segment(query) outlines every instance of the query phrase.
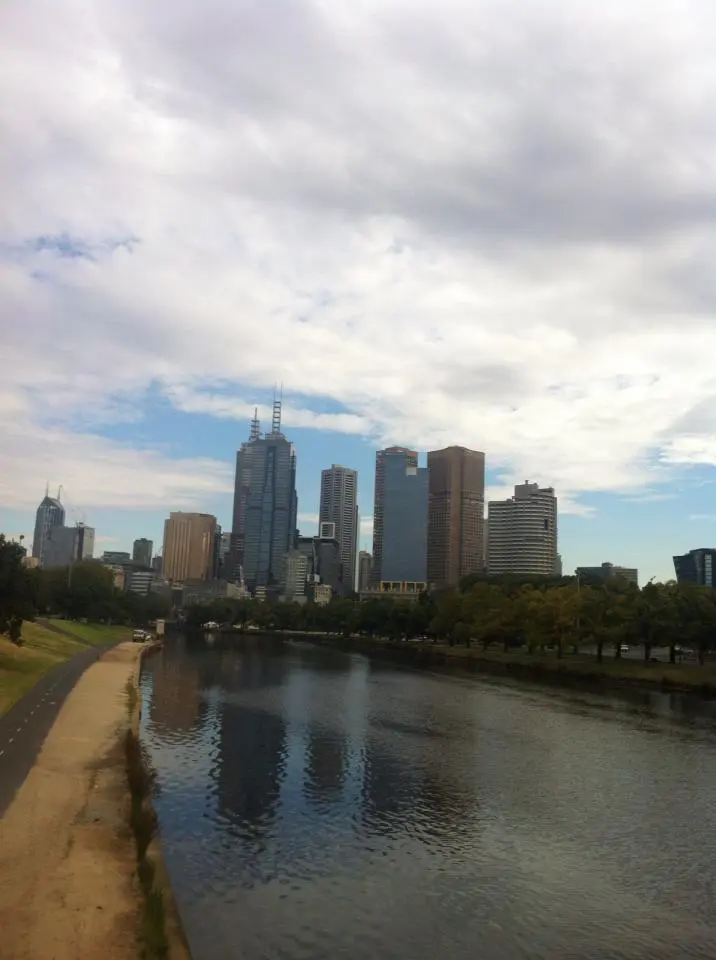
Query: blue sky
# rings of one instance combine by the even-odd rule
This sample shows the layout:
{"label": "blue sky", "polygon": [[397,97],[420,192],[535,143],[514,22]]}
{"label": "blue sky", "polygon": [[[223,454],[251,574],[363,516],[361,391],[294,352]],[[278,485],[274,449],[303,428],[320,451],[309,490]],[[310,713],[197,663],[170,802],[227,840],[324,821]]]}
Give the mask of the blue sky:
{"label": "blue sky", "polygon": [[455,443],[486,451],[490,496],[505,496],[525,478],[555,487],[560,501],[560,547],[566,568],[606,560],[639,567],[643,578],[672,576],[671,554],[714,542],[716,459],[715,184],[713,179],[716,15],[709,0],[664,0],[606,0],[597,7],[546,0],[445,1],[370,0],[358,6],[291,0],[280,7],[225,0],[167,5],[99,0],[92,7],[28,0],[5,15],[0,46],[7,94],[0,124],[5,201],[0,210],[0,529],[28,535],[45,480],[63,485],[70,514],[96,526],[100,547],[127,547],[137,535],[160,540],[163,520],[172,508],[209,510],[228,526],[234,455],[256,403],[265,420],[275,384],[283,384],[285,433],[297,444],[300,514],[315,516],[320,470],[335,461],[359,469],[365,547],[370,544],[374,449],[396,442],[424,451]]}

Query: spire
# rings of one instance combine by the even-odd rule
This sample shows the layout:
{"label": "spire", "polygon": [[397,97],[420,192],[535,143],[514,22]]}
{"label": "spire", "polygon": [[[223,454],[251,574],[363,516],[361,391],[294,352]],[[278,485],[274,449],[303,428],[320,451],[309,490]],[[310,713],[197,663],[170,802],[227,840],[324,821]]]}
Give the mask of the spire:
{"label": "spire", "polygon": [[57,497],[58,502],[61,502],[61,496],[63,492],[63,485],[60,484],[58,488],[58,492]]}
{"label": "spire", "polygon": [[250,441],[258,440],[260,437],[260,424],[258,416],[258,410],[255,406],[254,416],[250,424]]}
{"label": "spire", "polygon": [[45,496],[46,498],[49,497],[49,480],[46,480],[46,485]]}
{"label": "spire", "polygon": [[281,433],[281,419],[282,397],[282,384],[280,390],[278,400],[274,390],[274,394],[272,420],[272,434],[276,435]]}

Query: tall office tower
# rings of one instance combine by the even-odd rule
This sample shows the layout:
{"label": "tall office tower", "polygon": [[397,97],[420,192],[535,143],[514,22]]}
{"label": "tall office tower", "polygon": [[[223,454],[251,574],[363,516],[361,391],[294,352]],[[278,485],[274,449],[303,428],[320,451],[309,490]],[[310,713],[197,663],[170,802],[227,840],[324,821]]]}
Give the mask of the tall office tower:
{"label": "tall office tower", "polygon": [[217,523],[215,516],[199,513],[173,512],[165,522],[164,532],[162,568],[165,579],[175,582],[182,582],[186,580],[207,580],[212,578],[214,558],[215,535]]}
{"label": "tall office tower", "polygon": [[504,501],[496,501],[488,503],[488,549],[487,570],[490,575],[498,575],[506,573],[553,576],[557,565],[557,500],[553,488],[541,488],[535,483],[526,483],[515,486],[514,496]]}
{"label": "tall office tower", "polygon": [[294,448],[281,431],[281,400],[275,400],[273,406],[272,430],[261,437],[257,415],[252,422],[250,438],[237,453],[237,462],[232,533],[232,579],[243,573],[247,587],[252,590],[259,586],[279,588],[282,579],[285,554],[296,545],[297,533],[296,455]]}
{"label": "tall office tower", "polygon": [[427,562],[428,484],[428,469],[413,464],[410,455],[404,452],[386,452],[383,460],[382,495],[382,549],[380,581],[426,582]]}
{"label": "tall office tower", "polygon": [[45,540],[43,551],[43,566],[47,568],[61,566],[66,566],[81,561],[93,558],[95,529],[78,522],[74,527],[55,526],[50,529]]}
{"label": "tall office tower", "polygon": [[712,548],[696,548],[683,555],[673,557],[675,571],[678,583],[692,583],[704,586],[716,587],[716,550]]}
{"label": "tall office tower", "polygon": [[46,493],[36,512],[36,519],[33,538],[32,556],[38,559],[41,568],[44,564],[44,548],[50,530],[56,527],[63,527],[65,520],[65,510],[60,501],[60,490],[56,499],[50,497],[48,487]]}
{"label": "tall office tower", "polygon": [[373,525],[373,548],[372,552],[373,560],[371,575],[371,584],[375,585],[385,578],[382,574],[383,542],[384,492],[385,478],[385,465],[386,457],[400,454],[404,457],[406,466],[417,467],[418,459],[417,451],[397,446],[393,446],[376,452]]}
{"label": "tall office tower", "polygon": [[358,562],[358,593],[368,590],[371,581],[372,559],[372,555],[366,551],[360,551]]}
{"label": "tall office tower", "polygon": [[355,589],[357,544],[358,540],[357,471],[335,464],[322,471],[319,511],[319,531],[323,529],[324,524],[331,523],[335,526],[333,535],[339,544],[344,587],[351,592]]}
{"label": "tall office tower", "polygon": [[148,569],[152,565],[153,541],[145,538],[141,538],[134,541],[133,545],[132,562],[137,565]]}
{"label": "tall office tower", "polygon": [[440,586],[457,586],[463,576],[483,572],[485,563],[484,511],[485,453],[455,446],[440,450],[429,452],[427,458],[429,479],[427,580],[432,584]]}

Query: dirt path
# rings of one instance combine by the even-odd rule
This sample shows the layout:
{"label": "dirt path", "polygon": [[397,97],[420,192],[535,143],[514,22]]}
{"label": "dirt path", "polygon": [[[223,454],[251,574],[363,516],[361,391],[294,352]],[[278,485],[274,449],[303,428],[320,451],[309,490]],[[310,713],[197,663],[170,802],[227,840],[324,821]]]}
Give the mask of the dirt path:
{"label": "dirt path", "polygon": [[141,896],[135,881],[134,849],[128,826],[128,797],[121,736],[127,725],[126,681],[136,668],[140,648],[123,642],[86,671],[63,706],[35,764],[0,824],[0,960],[137,960],[137,932]]}

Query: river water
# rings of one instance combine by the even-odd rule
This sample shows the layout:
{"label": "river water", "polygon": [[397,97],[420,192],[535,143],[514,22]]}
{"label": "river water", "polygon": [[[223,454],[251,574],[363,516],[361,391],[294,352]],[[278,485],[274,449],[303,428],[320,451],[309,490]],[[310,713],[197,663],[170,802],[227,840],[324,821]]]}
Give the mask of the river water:
{"label": "river water", "polygon": [[496,680],[417,671],[302,643],[241,643],[170,638],[162,654],[148,661],[143,671],[143,737],[158,775],[157,807],[164,851],[194,960],[518,960],[638,960],[716,957],[716,708],[665,695],[637,693],[627,698],[507,684]]}

